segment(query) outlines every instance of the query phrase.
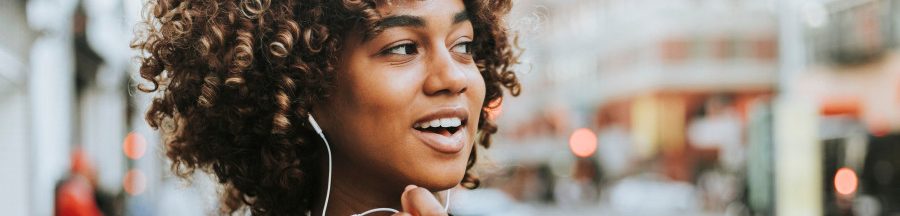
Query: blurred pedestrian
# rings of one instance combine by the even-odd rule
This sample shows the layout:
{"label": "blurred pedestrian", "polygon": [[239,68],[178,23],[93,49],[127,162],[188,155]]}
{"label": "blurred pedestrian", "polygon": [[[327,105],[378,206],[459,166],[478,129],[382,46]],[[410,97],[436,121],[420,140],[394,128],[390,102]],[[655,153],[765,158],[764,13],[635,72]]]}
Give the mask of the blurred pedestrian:
{"label": "blurred pedestrian", "polygon": [[60,216],[94,216],[103,215],[100,210],[97,204],[94,190],[96,179],[95,171],[85,154],[81,149],[76,149],[71,156],[71,167],[69,175],[57,185],[55,195],[55,215]]}

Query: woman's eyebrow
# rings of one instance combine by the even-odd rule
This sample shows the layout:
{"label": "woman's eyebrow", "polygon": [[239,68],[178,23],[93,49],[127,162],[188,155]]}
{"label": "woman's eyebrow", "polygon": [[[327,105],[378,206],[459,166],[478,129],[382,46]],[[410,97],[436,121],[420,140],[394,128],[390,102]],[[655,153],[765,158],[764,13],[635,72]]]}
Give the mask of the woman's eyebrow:
{"label": "woman's eyebrow", "polygon": [[395,27],[413,27],[420,28],[425,26],[425,21],[421,17],[408,15],[399,15],[397,16],[390,16],[382,18],[378,23],[377,27],[384,29]]}
{"label": "woman's eyebrow", "polygon": [[[422,17],[409,15],[399,15],[395,16],[391,16],[385,17],[380,20],[377,25],[378,28],[385,29],[395,27],[413,27],[420,28],[425,26],[425,21]],[[461,22],[470,20],[467,11],[463,10],[454,14],[452,22],[453,24],[457,24]]]}
{"label": "woman's eyebrow", "polygon": [[[426,24],[424,19],[422,17],[409,15],[398,15],[394,16],[389,16],[381,18],[377,23],[375,27],[379,29],[386,29],[396,27],[405,27],[424,28]],[[455,13],[452,20],[454,25],[466,21],[470,21],[469,14],[464,10],[459,12]],[[363,37],[363,41],[367,41],[375,36],[373,35],[368,35]],[[374,34],[378,35],[380,32]]]}
{"label": "woman's eyebrow", "polygon": [[454,15],[452,24],[457,24],[464,21],[468,21],[470,20],[469,15],[467,12],[468,11],[463,10],[463,11],[458,12]]}

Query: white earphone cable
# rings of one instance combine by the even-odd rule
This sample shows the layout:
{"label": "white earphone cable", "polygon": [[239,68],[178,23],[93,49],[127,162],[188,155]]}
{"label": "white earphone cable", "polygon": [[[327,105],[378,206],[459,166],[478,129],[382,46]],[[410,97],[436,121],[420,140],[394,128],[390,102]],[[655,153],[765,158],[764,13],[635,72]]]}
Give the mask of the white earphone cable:
{"label": "white earphone cable", "polygon": [[400,211],[390,208],[374,208],[376,209],[372,209],[359,214],[354,214],[351,216],[363,216],[376,212],[381,212],[383,211],[388,212],[397,213]]}
{"label": "white earphone cable", "polygon": [[328,176],[326,194],[322,211],[322,216],[325,216],[327,208],[329,202],[330,194],[332,179],[332,158],[330,146],[322,131],[320,127],[314,119],[310,113],[307,118],[311,124],[316,132],[322,139],[325,143],[326,148],[328,156]]}
{"label": "white earphone cable", "polygon": [[[324,135],[321,129],[310,113],[308,120],[311,124],[316,132],[321,138],[325,143],[326,148],[328,156],[328,176],[326,194],[322,211],[322,216],[326,216],[327,207],[329,202],[331,186],[332,184],[332,155],[330,145]],[[359,214],[354,214],[351,216],[364,216],[371,213],[385,211],[394,213],[398,213],[399,211],[395,209],[389,208],[376,208],[364,212]],[[444,211],[448,213],[450,202],[450,192],[449,188],[446,192],[447,194],[445,202]]]}
{"label": "white earphone cable", "polygon": [[446,196],[445,204],[444,209],[445,212],[449,212],[450,200],[451,189],[446,190],[447,195]]}

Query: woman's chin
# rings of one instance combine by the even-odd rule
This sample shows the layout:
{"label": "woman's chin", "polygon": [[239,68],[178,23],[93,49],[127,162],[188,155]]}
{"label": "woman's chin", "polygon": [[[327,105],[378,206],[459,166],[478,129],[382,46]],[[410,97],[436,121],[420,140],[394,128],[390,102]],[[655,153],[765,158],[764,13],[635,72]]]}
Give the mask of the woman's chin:
{"label": "woman's chin", "polygon": [[459,184],[460,181],[455,181],[451,182],[449,181],[445,181],[443,182],[439,182],[435,183],[433,182],[422,184],[417,184],[417,186],[423,187],[429,189],[429,190],[434,192],[447,190],[452,188]]}
{"label": "woman's chin", "polygon": [[432,191],[440,191],[449,189],[454,187],[460,183],[464,176],[465,172],[452,172],[454,173],[438,171],[420,175],[414,182],[417,186],[426,188]]}

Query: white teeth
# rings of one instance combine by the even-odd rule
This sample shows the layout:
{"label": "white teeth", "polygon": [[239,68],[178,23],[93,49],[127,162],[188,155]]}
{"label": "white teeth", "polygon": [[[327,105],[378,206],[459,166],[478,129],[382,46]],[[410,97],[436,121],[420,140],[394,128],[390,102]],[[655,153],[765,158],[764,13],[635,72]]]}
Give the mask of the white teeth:
{"label": "white teeth", "polygon": [[452,120],[448,118],[442,118],[444,119],[440,119],[440,126],[443,127],[450,127]]}
{"label": "white teeth", "polygon": [[430,124],[431,127],[437,127],[441,126],[441,120],[439,119],[433,119],[435,120],[431,120],[429,124]]}
{"label": "white teeth", "polygon": [[454,117],[450,118],[443,118],[431,120],[432,121],[422,122],[414,124],[414,128],[417,128],[426,129],[430,127],[457,127],[461,126],[461,119]]}
{"label": "white teeth", "polygon": [[458,118],[443,118],[445,119],[440,119],[441,121],[441,127],[459,127],[461,124],[461,120]]}

